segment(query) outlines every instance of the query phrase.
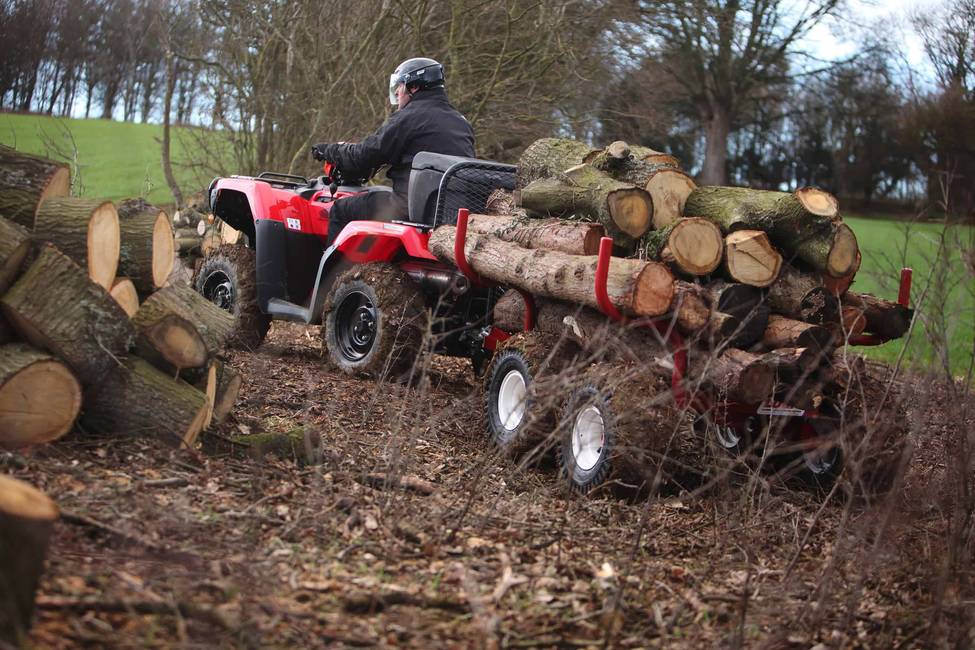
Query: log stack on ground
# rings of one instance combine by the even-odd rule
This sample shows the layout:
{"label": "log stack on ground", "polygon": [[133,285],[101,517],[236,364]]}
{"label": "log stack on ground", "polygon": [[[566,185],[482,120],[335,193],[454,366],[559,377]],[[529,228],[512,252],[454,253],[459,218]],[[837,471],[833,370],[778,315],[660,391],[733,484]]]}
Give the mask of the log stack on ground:
{"label": "log stack on ground", "polygon": [[[22,177],[26,158],[0,151],[0,200],[11,214],[30,215],[30,228],[0,218],[0,448],[17,448],[49,442],[67,433],[83,410],[81,430],[86,434],[152,436],[173,444],[193,445],[203,427],[227,417],[240,390],[241,376],[219,359],[234,319],[184,285],[163,287],[173,263],[173,231],[165,214],[139,198],[121,202],[118,212],[112,202],[54,196],[36,188],[56,184],[59,164],[30,162],[39,174],[7,192],[4,179]],[[14,196],[26,201],[18,211]],[[127,275],[116,277],[117,267]]]}
{"label": "log stack on ground", "polygon": [[46,199],[68,196],[70,191],[70,171],[66,164],[20,152],[7,146],[0,145],[0,214],[30,230],[34,229],[35,217],[40,206]]}

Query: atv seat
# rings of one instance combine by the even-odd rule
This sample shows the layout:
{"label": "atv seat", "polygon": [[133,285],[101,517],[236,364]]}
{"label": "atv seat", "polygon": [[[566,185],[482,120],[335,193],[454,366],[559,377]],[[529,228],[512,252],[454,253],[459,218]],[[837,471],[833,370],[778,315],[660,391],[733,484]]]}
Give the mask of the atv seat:
{"label": "atv seat", "polygon": [[457,209],[466,208],[473,212],[484,212],[490,194],[498,189],[514,190],[516,166],[491,161],[425,152],[419,152],[413,159],[408,188],[409,222],[435,227],[439,225],[456,223]]}

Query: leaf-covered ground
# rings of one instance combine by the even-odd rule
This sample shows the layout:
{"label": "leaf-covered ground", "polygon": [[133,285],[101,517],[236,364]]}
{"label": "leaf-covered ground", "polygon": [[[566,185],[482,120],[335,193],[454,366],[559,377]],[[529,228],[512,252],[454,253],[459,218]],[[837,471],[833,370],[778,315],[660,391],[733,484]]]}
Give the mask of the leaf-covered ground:
{"label": "leaf-covered ground", "polygon": [[221,433],[286,432],[302,426],[309,440],[324,439],[316,464],[278,458],[173,450],[149,440],[100,440],[78,433],[27,455],[0,454],[0,469],[42,488],[57,501],[65,515],[56,529],[31,641],[37,647],[697,647],[740,646],[770,648],[972,646],[975,619],[971,495],[963,494],[958,455],[974,414],[946,390],[921,381],[910,418],[915,452],[901,492],[868,507],[750,475],[735,475],[701,495],[667,494],[655,499],[624,499],[609,490],[584,498],[565,493],[551,465],[518,470],[484,444],[480,387],[463,361],[438,358],[423,385],[412,388],[347,378],[329,369],[320,356],[317,329],[275,324],[267,344],[255,352],[236,352],[230,361],[247,376],[242,398]]}

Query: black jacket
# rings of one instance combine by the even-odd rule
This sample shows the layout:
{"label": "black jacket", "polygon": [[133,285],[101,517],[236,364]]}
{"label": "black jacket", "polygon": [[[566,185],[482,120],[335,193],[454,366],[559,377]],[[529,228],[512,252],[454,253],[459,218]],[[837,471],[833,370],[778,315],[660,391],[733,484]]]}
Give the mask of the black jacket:
{"label": "black jacket", "polygon": [[396,112],[374,133],[357,144],[329,144],[324,147],[323,158],[332,162],[349,176],[368,176],[382,164],[391,164],[387,174],[393,184],[394,192],[406,197],[412,159],[419,152],[426,151],[443,154],[470,157],[474,156],[474,135],[471,125],[449,102],[443,87],[418,91],[404,108]]}

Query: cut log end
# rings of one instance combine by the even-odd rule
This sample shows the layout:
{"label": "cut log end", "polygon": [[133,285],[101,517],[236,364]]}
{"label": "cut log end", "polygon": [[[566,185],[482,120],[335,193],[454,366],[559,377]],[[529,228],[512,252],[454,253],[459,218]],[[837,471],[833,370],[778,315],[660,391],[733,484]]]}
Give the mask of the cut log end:
{"label": "cut log end", "polygon": [[782,263],[782,257],[771,244],[765,232],[754,230],[741,230],[729,234],[725,239],[725,261],[729,277],[738,282],[757,287],[766,287],[772,284],[778,276]]}
{"label": "cut log end", "polygon": [[685,203],[689,195],[697,186],[691,178],[677,169],[663,169],[654,173],[649,179],[645,187],[653,199],[653,228],[661,229],[672,223],[682,216]]}
{"label": "cut log end", "polygon": [[616,191],[609,194],[607,198],[609,212],[616,226],[623,232],[632,237],[638,238],[644,234],[650,229],[654,213],[654,205],[653,201],[648,193],[637,188]]}
{"label": "cut log end", "polygon": [[43,493],[24,482],[4,475],[0,475],[0,513],[10,516],[28,520],[52,522],[58,518],[59,510],[53,501]]}
{"label": "cut log end", "polygon": [[859,251],[856,237],[852,230],[845,224],[838,224],[833,239],[833,244],[830,250],[827,261],[827,273],[835,278],[842,278],[854,272],[858,263]]}
{"label": "cut log end", "polygon": [[199,367],[206,363],[207,355],[207,348],[197,329],[191,322],[180,316],[170,313],[143,330],[142,334],[154,349],[161,355],[164,360],[176,368],[194,368]]}
{"label": "cut log end", "polygon": [[154,285],[158,288],[163,286],[171,273],[174,264],[175,252],[175,243],[173,231],[165,212],[160,211],[153,228],[152,239],[152,276]]}
{"label": "cut log end", "polygon": [[107,289],[111,288],[117,271],[120,248],[120,231],[117,212],[112,202],[106,201],[98,206],[93,212],[89,224],[87,245],[89,253],[88,262],[89,277],[96,283]]}
{"label": "cut log end", "polygon": [[674,298],[675,288],[672,274],[666,266],[658,263],[650,262],[642,270],[636,283],[633,299],[633,310],[636,314],[648,316],[655,316],[664,314],[669,310]]}
{"label": "cut log end", "polygon": [[0,447],[16,448],[50,442],[59,438],[69,431],[79,412],[82,398],[81,386],[70,370],[63,363],[20,344],[14,344],[0,348],[0,354],[4,357],[0,365]]}
{"label": "cut log end", "polygon": [[833,218],[837,217],[839,213],[839,205],[837,199],[830,193],[815,187],[805,187],[796,191],[796,196],[805,208],[813,214],[826,217]]}
{"label": "cut log end", "polygon": [[668,240],[667,247],[676,264],[685,272],[695,275],[706,275],[715,270],[721,262],[724,242],[720,229],[713,223],[705,219],[695,218],[687,218],[677,222]]}
{"label": "cut log end", "polygon": [[122,308],[131,319],[138,311],[139,307],[139,299],[137,291],[132,281],[127,278],[116,278],[112,284],[109,293]]}

